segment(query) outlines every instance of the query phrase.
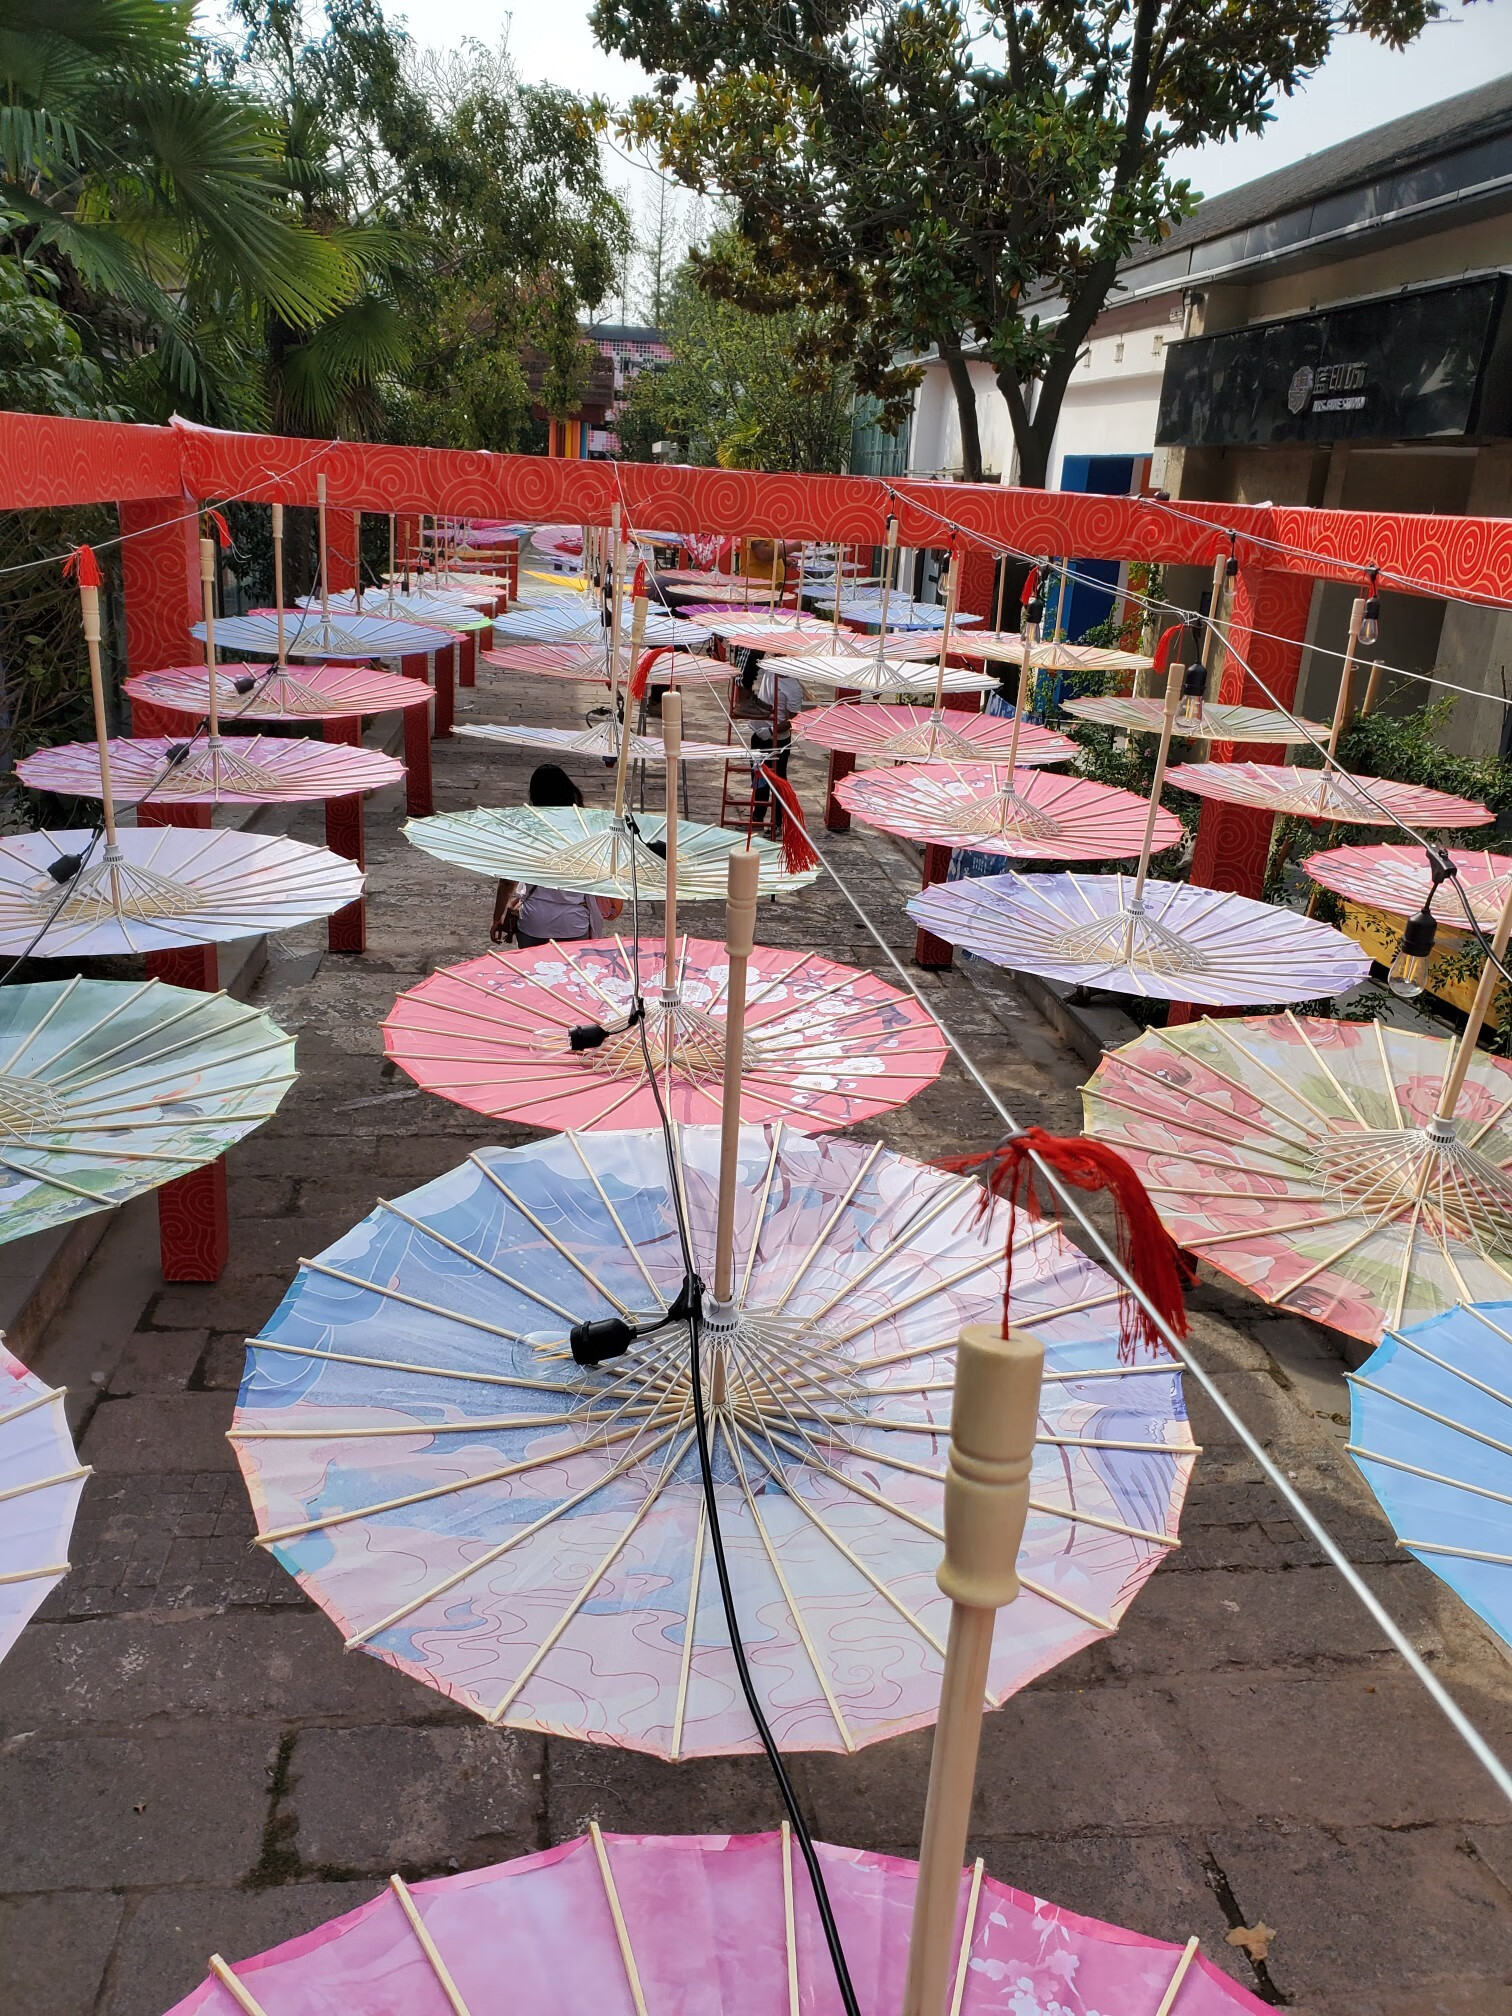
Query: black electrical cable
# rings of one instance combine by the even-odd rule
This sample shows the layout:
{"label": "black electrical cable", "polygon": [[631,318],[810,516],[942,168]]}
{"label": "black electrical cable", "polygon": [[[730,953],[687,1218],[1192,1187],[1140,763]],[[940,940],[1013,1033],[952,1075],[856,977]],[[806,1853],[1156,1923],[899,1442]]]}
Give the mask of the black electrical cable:
{"label": "black electrical cable", "polygon": [[639,892],[635,858],[636,822],[627,816],[630,833],[632,1008],[647,1075],[661,1126],[671,1195],[684,1269],[683,1297],[688,1306],[690,1380],[702,1490],[723,1615],[741,1689],[807,1870],[831,1963],[846,2016],[861,2014],[817,1852],[778,1746],[763,1711],[747,1659],[727,1564],[710,1451],[701,1373],[700,1346],[702,1292],[684,1212],[672,1130],[647,1037],[639,958]]}

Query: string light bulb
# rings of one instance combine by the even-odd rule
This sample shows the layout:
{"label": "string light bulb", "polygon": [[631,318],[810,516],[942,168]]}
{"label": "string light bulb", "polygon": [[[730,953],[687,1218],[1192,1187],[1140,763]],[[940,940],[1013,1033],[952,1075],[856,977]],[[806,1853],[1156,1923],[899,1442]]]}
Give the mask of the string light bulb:
{"label": "string light bulb", "polygon": [[1204,721],[1204,703],[1206,691],[1207,671],[1201,659],[1186,664],[1183,676],[1180,702],[1176,716],[1176,727],[1183,729],[1200,728]]}
{"label": "string light bulb", "polygon": [[1437,923],[1431,913],[1431,895],[1423,910],[1407,922],[1394,959],[1387,975],[1387,985],[1393,994],[1402,1000],[1412,1000],[1421,995],[1427,982],[1429,962],[1436,943]]}
{"label": "string light bulb", "polygon": [[1373,648],[1379,641],[1380,600],[1376,592],[1376,585],[1379,569],[1372,567],[1369,571],[1369,591],[1366,598],[1358,633],[1358,643],[1367,648]]}

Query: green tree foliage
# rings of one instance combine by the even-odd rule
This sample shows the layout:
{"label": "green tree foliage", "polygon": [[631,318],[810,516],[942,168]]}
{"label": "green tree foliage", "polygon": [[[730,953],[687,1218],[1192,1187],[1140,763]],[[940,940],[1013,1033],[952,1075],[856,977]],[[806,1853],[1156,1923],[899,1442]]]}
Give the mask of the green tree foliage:
{"label": "green tree foliage", "polygon": [[[850,377],[816,338],[815,317],[802,309],[760,315],[711,293],[701,282],[702,265],[687,261],[678,271],[669,290],[664,331],[674,356],[670,365],[640,371],[617,427],[623,451],[633,459],[648,459],[656,441],[672,440],[680,459],[698,464],[777,471],[840,471],[849,445],[853,388]],[[728,248],[715,238],[709,257],[725,257]]]}
{"label": "green tree foliage", "polygon": [[633,102],[623,128],[692,189],[726,192],[737,207],[742,256],[705,261],[709,286],[755,309],[815,308],[836,351],[853,364],[859,387],[897,409],[910,389],[896,356],[938,346],[957,392],[967,476],[981,476],[980,446],[965,351],[977,345],[993,365],[1012,420],[1022,483],[1042,486],[1066,384],[1124,257],[1190,212],[1194,196],[1169,167],[1176,150],[1262,128],[1278,93],[1290,95],[1321,65],[1338,33],[1355,30],[1400,47],[1441,11],[1439,0],[1288,0],[1266,7],[1200,0],[825,0],[596,0],[593,22],[599,41],[660,75],[657,90]]}

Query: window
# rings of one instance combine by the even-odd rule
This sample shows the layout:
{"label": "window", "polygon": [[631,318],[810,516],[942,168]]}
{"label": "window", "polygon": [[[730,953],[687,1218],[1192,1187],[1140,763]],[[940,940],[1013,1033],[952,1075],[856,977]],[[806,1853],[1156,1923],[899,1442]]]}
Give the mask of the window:
{"label": "window", "polygon": [[1115,341],[1113,362],[1120,365],[1124,360],[1125,340],[1122,336]]}

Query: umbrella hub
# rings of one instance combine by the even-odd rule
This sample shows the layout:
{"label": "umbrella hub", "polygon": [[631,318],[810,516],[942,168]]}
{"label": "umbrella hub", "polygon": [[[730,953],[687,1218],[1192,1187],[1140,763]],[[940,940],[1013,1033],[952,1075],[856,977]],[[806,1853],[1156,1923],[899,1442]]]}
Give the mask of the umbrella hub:
{"label": "umbrella hub", "polygon": [[873,745],[869,753],[898,759],[968,761],[980,761],[983,754],[980,746],[954,728],[945,724],[941,716],[932,714],[928,720],[883,736]]}
{"label": "umbrella hub", "polygon": [[1195,945],[1146,911],[1142,901],[1131,899],[1119,912],[1081,924],[1052,941],[1045,953],[1057,963],[1097,966],[1121,966],[1163,974],[1199,974],[1208,970],[1212,961]]}
{"label": "umbrella hub", "polygon": [[1454,1121],[1433,1119],[1423,1126],[1328,1135],[1313,1150],[1314,1174],[1322,1186],[1351,1208],[1378,1221],[1402,1217],[1419,1218],[1425,1234],[1469,1240],[1481,1251],[1512,1252],[1512,1178],[1460,1136]]}
{"label": "umbrella hub", "polygon": [[[606,1076],[639,1079],[645,1075],[647,1048],[658,1072],[701,1085],[722,1080],[725,1066],[726,1024],[724,1017],[683,1003],[671,989],[660,998],[646,1001],[644,1047],[639,1025],[611,1032],[599,1046],[578,1054],[588,1067]],[[742,1064],[743,1071],[771,1070],[777,1058],[759,1036],[748,1032],[743,1043]],[[538,1039],[537,1049],[559,1057],[562,1047],[561,1033],[553,1028]]]}
{"label": "umbrella hub", "polygon": [[[94,924],[118,917],[146,921],[183,916],[206,908],[212,900],[211,893],[126,860],[118,851],[107,847],[101,859],[83,869],[71,882],[55,921],[60,924]],[[38,918],[53,919],[58,897],[58,883],[48,878],[33,884],[29,893]]]}
{"label": "umbrella hub", "polygon": [[642,896],[658,898],[665,896],[666,863],[624,825],[613,822],[570,841],[551,857],[551,871],[557,887],[586,887],[608,880],[621,881],[629,890],[633,856],[636,884]]}
{"label": "umbrella hub", "polygon": [[170,798],[188,793],[199,794],[208,788],[219,790],[264,792],[278,789],[278,775],[266,766],[249,760],[236,751],[233,743],[218,738],[195,747],[178,763],[171,768],[155,788],[154,796]]}
{"label": "umbrella hub", "polygon": [[30,1141],[38,1135],[56,1131],[64,1124],[65,1112],[63,1105],[47,1085],[40,1080],[16,1074],[0,1073],[0,1139],[20,1143]]}
{"label": "umbrella hub", "polygon": [[1275,800],[1276,810],[1314,819],[1322,817],[1377,823],[1381,817],[1378,805],[1350,779],[1333,771],[1318,772],[1315,784],[1304,771],[1294,774],[1297,780],[1294,789],[1280,791]]}
{"label": "umbrella hub", "polygon": [[984,799],[952,807],[931,818],[931,825],[968,841],[973,838],[1010,839],[1020,837],[1049,842],[1059,836],[1062,830],[1059,822],[1037,807],[1008,785]]}

